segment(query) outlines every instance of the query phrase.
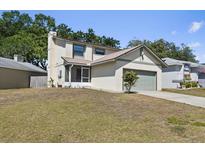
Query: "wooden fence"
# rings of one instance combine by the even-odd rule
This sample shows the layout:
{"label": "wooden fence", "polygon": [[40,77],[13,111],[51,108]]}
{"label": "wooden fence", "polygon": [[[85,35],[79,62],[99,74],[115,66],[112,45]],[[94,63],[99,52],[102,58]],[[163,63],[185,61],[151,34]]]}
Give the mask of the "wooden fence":
{"label": "wooden fence", "polygon": [[47,76],[31,76],[30,79],[30,87],[33,88],[38,88],[47,87]]}

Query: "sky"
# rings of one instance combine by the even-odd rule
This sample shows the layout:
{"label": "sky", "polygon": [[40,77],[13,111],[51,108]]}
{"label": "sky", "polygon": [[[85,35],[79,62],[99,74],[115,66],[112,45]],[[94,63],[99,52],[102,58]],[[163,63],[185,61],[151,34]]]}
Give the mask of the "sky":
{"label": "sky", "polygon": [[[129,41],[133,39],[138,39],[142,40],[145,39],[153,41],[162,38],[168,41],[174,42],[177,46],[183,43],[189,46],[194,50],[194,54],[196,55],[198,60],[202,63],[205,63],[205,11],[20,11],[23,13],[29,13],[33,18],[36,13],[42,13],[46,15],[49,15],[55,18],[57,24],[65,23],[75,31],[80,30],[85,31],[89,28],[93,28],[97,35],[103,35],[113,37],[119,40],[122,48],[126,47]],[[1,13],[4,11],[0,11],[0,15]]]}

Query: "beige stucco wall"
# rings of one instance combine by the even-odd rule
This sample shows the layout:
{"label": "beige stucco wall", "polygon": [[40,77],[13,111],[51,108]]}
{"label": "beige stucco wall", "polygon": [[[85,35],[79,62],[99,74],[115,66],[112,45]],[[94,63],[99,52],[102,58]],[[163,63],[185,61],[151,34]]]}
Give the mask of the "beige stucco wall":
{"label": "beige stucco wall", "polygon": [[[53,36],[55,36],[55,33],[52,37],[52,34],[48,34],[48,65],[47,69],[48,73],[48,81],[49,83],[51,77],[54,81],[54,83],[57,87],[57,85],[61,85],[64,83],[65,79],[65,71],[64,62],[62,58],[60,57],[68,57],[72,58],[72,53],[73,45],[70,43],[64,40],[58,39],[53,39]],[[61,70],[62,72],[62,77],[60,78],[58,77]],[[49,84],[48,85],[49,87]]]}
{"label": "beige stucco wall", "polygon": [[15,70],[6,68],[0,68],[0,89],[18,88],[28,88],[29,86],[29,81],[30,81],[29,77],[29,73],[24,71]]}
{"label": "beige stucco wall", "polygon": [[[66,57],[73,58],[73,43],[66,40],[61,39],[57,38],[52,38],[57,35],[56,34],[55,32],[50,32],[48,35],[48,64],[47,68],[48,74],[48,81],[49,83],[51,77],[54,81],[54,83],[57,87],[57,85],[62,85],[63,87],[65,80],[65,71],[64,62],[62,58],[60,57]],[[76,57],[76,59],[78,58],[92,61],[94,57],[97,58],[93,53],[95,48],[91,45],[87,45],[85,49],[84,57]],[[106,54],[114,52],[114,50],[106,50]],[[60,79],[58,76],[60,71],[62,71],[62,76]],[[78,44],[82,44],[80,43],[75,43]],[[100,58],[102,57],[97,57]]]}
{"label": "beige stucco wall", "polygon": [[30,76],[45,76],[46,74],[44,73],[30,72],[18,70],[7,68],[0,68],[0,89],[4,89],[17,88],[29,88],[30,86]]}
{"label": "beige stucco wall", "polygon": [[73,52],[71,52],[73,49],[73,44],[68,42],[66,44],[66,51],[65,56],[71,58],[73,58]]}
{"label": "beige stucco wall", "polygon": [[146,51],[144,51],[145,55],[143,60],[138,51],[134,52],[130,53],[127,55],[121,57],[120,59],[122,59],[111,63],[103,64],[95,66],[92,67],[92,74],[94,77],[92,76],[92,81],[91,83],[93,88],[96,88],[106,90],[111,90],[119,92],[122,92],[123,88],[122,81],[123,81],[122,77],[123,73],[123,69],[132,69],[150,71],[157,72],[157,90],[161,90],[161,80],[162,72],[161,67],[158,61]]}
{"label": "beige stucco wall", "polygon": [[[48,35],[48,64],[47,68],[48,76],[48,83],[50,80],[50,78],[54,79],[55,82],[56,80],[56,61],[57,63],[56,58],[57,60],[56,55],[56,48],[55,50],[56,46],[55,43],[53,39],[53,36],[56,36],[56,33],[54,32],[50,32]],[[48,85],[49,87],[49,84]]]}
{"label": "beige stucco wall", "polygon": [[116,81],[115,80],[115,62],[109,62],[111,63],[107,63],[102,65],[97,65],[91,68],[91,84],[92,88],[97,89],[106,90],[110,90],[114,91],[116,90],[116,86],[114,86]]}
{"label": "beige stucco wall", "polygon": [[[139,51],[130,53],[131,54],[126,55],[120,58],[123,60],[119,60],[116,63],[116,79],[118,83],[121,83],[121,84],[117,84],[116,90],[117,89],[122,89],[123,85],[122,85],[122,79],[123,69],[131,69],[140,70],[156,72],[157,74],[157,90],[161,90],[162,78],[162,70],[161,66],[158,61],[157,61],[155,57],[154,57],[146,50],[144,50],[144,59],[140,56],[140,52]],[[124,60],[131,60],[131,62],[125,61]]]}

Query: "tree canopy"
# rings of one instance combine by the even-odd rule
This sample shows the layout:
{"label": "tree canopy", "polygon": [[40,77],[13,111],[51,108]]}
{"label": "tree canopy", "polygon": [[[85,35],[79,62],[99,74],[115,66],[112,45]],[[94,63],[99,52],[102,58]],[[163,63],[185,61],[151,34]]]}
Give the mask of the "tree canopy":
{"label": "tree canopy", "polygon": [[169,42],[163,39],[159,39],[159,40],[152,41],[146,40],[132,40],[128,42],[128,47],[131,47],[136,46],[140,44],[143,44],[150,48],[153,52],[161,58],[163,58],[167,57],[176,59],[181,60],[189,61],[194,62],[199,62],[196,60],[196,56],[193,54],[193,50],[188,46],[184,44],[179,45],[181,46],[176,46],[175,43],[171,42]]}
{"label": "tree canopy", "polygon": [[0,20],[0,56],[9,58],[13,58],[13,55],[16,54],[22,55],[25,59],[25,61],[29,62],[41,67],[41,68],[46,69],[47,51],[47,37],[49,31],[56,31],[58,37],[90,43],[108,46],[110,47],[119,48],[120,46],[120,42],[112,37],[100,36],[96,35],[93,29],[89,28],[86,32],[79,31],[75,32],[68,25],[61,23],[63,24],[56,25],[55,19],[53,17],[42,14],[36,14],[34,18],[30,17],[29,14],[23,13],[18,12],[20,11],[7,11],[2,13]]}

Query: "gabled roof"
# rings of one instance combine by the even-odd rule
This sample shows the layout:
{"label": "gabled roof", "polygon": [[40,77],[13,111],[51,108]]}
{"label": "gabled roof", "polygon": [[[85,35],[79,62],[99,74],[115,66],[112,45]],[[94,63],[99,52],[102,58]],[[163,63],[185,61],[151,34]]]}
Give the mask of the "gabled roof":
{"label": "gabled roof", "polygon": [[171,58],[163,58],[163,61],[168,65],[179,65],[188,64],[192,67],[197,67],[202,66],[200,64],[191,62],[189,61],[178,60]]}
{"label": "gabled roof", "polygon": [[144,45],[140,45],[130,48],[126,49],[116,52],[106,55],[103,57],[96,60],[91,63],[91,65],[96,65],[108,62],[113,61],[124,55],[136,50],[137,49],[138,49],[142,47],[146,48],[148,52],[156,58],[162,65],[162,66],[166,67],[167,66],[166,63],[165,63],[156,55],[147,47]]}
{"label": "gabled roof", "polygon": [[46,73],[46,71],[32,64],[25,62],[18,62],[12,59],[11,59],[0,57],[0,67],[4,68],[8,68],[13,69],[25,71],[35,72]]}
{"label": "gabled roof", "polygon": [[142,47],[146,48],[148,52],[152,55],[160,62],[162,66],[167,67],[166,63],[163,62],[165,61],[163,61],[157,56],[147,47],[144,45],[140,45],[130,48],[122,50],[120,50],[116,52],[106,55],[101,58],[97,59],[93,61],[86,60],[80,59],[75,59],[66,57],[62,57],[63,60],[68,63],[78,65],[90,66],[90,65],[92,66],[101,64],[109,62],[114,61],[124,55],[132,52]]}

